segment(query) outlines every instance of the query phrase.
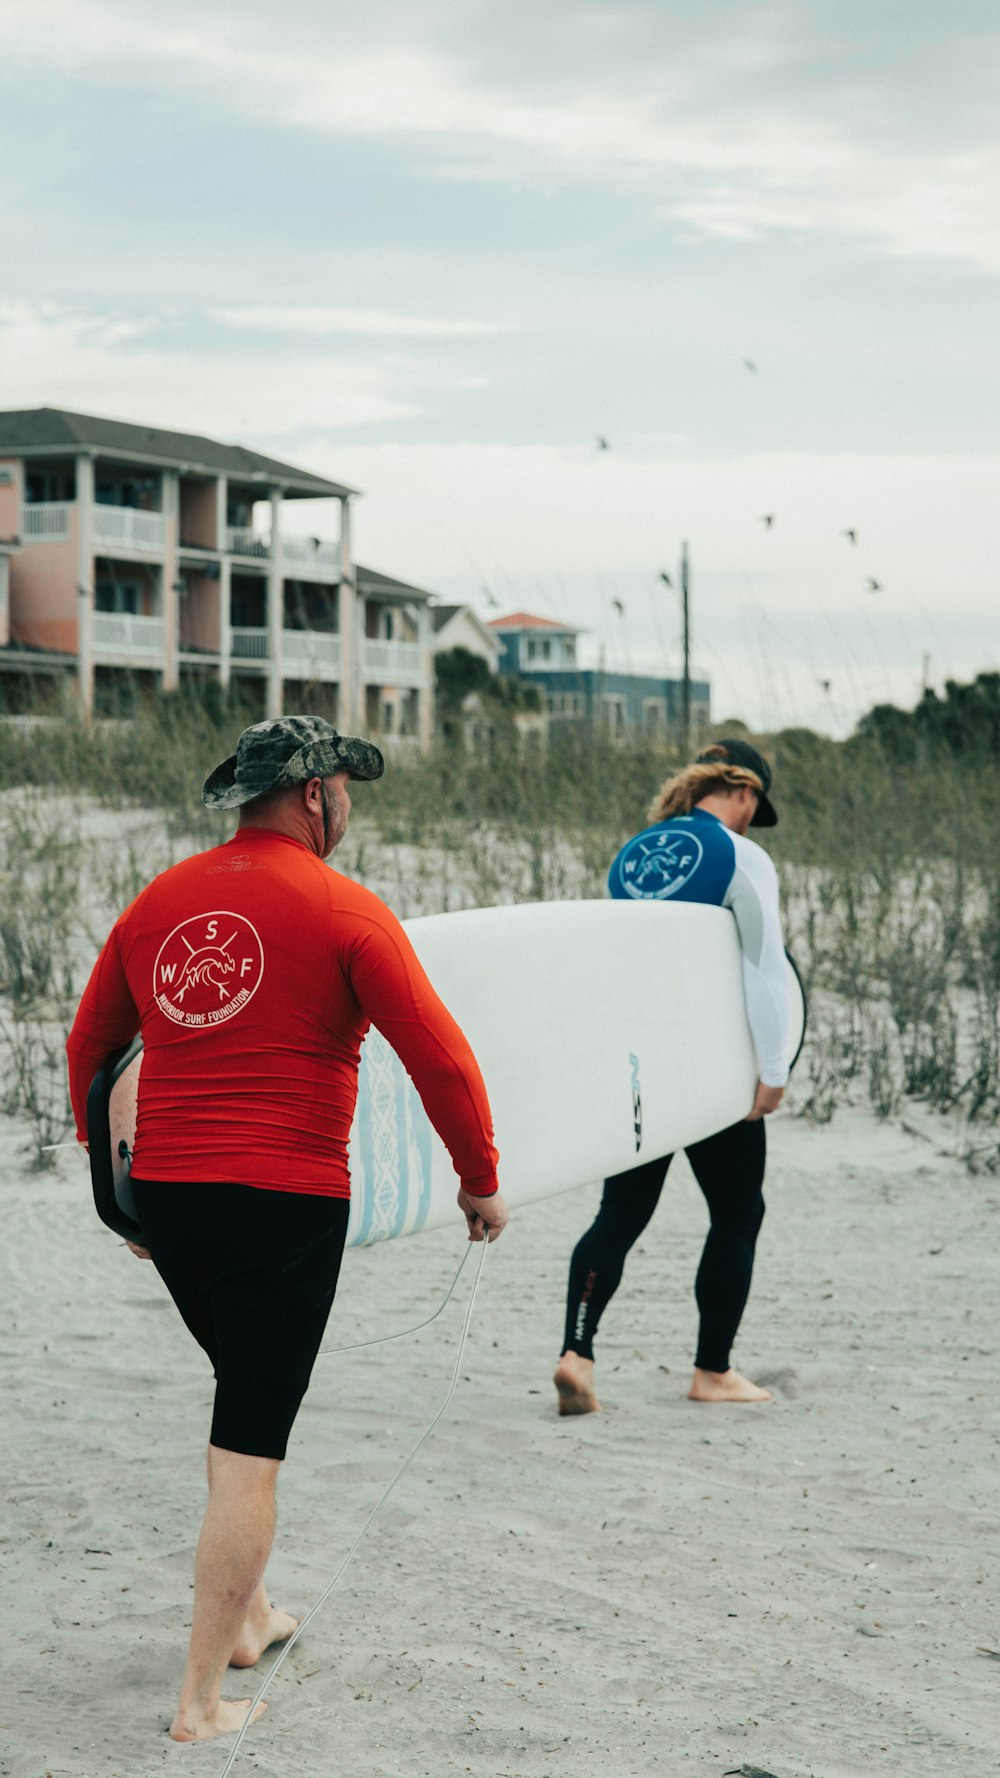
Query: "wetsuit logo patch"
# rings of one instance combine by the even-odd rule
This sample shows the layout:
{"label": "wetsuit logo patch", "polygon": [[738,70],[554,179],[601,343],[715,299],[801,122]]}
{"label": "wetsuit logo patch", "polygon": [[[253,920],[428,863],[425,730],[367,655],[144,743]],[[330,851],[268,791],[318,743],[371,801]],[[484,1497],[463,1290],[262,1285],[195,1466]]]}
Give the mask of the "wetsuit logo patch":
{"label": "wetsuit logo patch", "polygon": [[617,869],[620,886],[626,896],[636,899],[663,899],[675,895],[690,881],[702,861],[703,849],[700,839],[694,834],[665,831],[653,837],[647,834],[636,836],[623,850],[619,857]]}
{"label": "wetsuit logo patch", "polygon": [[175,928],[161,946],[154,967],[153,993],[159,1010],[176,1025],[210,1028],[231,1019],[244,1009],[262,980],[264,964],[262,943],[256,929],[244,916],[221,910],[190,917]]}

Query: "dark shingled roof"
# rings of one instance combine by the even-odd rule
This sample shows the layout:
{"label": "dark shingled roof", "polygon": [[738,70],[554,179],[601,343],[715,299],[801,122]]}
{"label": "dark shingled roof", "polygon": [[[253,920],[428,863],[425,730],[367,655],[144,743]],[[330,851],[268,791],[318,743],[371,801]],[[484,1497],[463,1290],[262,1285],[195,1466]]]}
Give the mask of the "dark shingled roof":
{"label": "dark shingled roof", "polygon": [[436,632],[441,630],[463,607],[456,605],[440,605],[431,609],[431,614],[433,627]]}
{"label": "dark shingled roof", "polygon": [[250,481],[259,480],[280,484],[288,497],[344,496],[357,491],[240,445],[225,444],[206,437],[45,407],[0,412],[0,452],[55,450],[69,451],[94,450],[110,455],[223,474]]}
{"label": "dark shingled roof", "polygon": [[424,600],[435,596],[430,592],[385,575],[356,563],[354,569],[355,580],[359,592],[402,594]]}

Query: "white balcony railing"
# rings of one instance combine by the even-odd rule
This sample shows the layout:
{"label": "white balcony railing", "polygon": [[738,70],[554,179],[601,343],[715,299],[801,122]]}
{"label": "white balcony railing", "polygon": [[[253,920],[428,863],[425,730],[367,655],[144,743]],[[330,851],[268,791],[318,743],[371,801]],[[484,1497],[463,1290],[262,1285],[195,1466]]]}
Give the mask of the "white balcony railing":
{"label": "white balcony railing", "polygon": [[164,522],[162,514],[141,511],[131,508],[95,504],[93,511],[93,536],[95,543],[161,553],[164,546]]}
{"label": "white balcony railing", "polygon": [[70,525],[71,502],[46,502],[23,505],[21,511],[21,533],[25,541],[57,541],[69,539]]}
{"label": "white balcony railing", "polygon": [[162,617],[150,617],[119,613],[93,612],[93,638],[95,650],[125,654],[135,657],[162,657],[164,652],[164,622]]}
{"label": "white balcony railing", "polygon": [[[300,677],[304,671],[335,677],[340,669],[340,635],[327,632],[285,629],[282,635],[283,670],[288,677]],[[269,635],[266,628],[238,627],[231,630],[231,654],[234,659],[265,661],[269,659]]]}
{"label": "white balcony railing", "polygon": [[231,630],[231,653],[234,658],[267,660],[269,654],[267,629],[239,627]]}
{"label": "white balcony railing", "polygon": [[[306,537],[281,535],[282,567],[298,579],[335,580],[339,577],[340,553],[339,544],[333,541]],[[270,534],[259,532],[247,527],[226,527],[226,547],[230,554],[258,560],[268,560],[271,555],[272,540]]]}
{"label": "white balcony railing", "polygon": [[257,559],[266,559],[270,553],[270,539],[269,535],[259,533],[248,527],[230,527],[226,531],[226,547],[229,553]]}
{"label": "white balcony railing", "polygon": [[305,537],[281,535],[282,566],[299,579],[335,580],[339,577],[340,559],[339,545],[332,541]]}
{"label": "white balcony railing", "polygon": [[425,650],[418,645],[399,641],[366,640],[363,644],[363,672],[365,680],[370,683],[402,686],[422,685],[426,683]]}
{"label": "white balcony railing", "polygon": [[284,662],[287,669],[304,667],[312,669],[324,668],[328,670],[339,671],[340,663],[340,638],[338,634],[305,630],[284,630],[283,635],[283,650]]}

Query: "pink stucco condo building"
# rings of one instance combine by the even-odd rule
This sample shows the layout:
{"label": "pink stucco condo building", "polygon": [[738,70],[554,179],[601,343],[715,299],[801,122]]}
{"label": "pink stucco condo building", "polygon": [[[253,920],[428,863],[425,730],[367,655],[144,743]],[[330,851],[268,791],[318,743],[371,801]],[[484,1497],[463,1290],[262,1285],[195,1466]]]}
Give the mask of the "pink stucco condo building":
{"label": "pink stucco condo building", "polygon": [[[432,635],[429,592],[354,564],[350,544],[351,488],[248,449],[199,436],[46,408],[0,412],[0,685],[16,673],[71,675],[86,711],[125,672],[169,691],[186,676],[256,687],[263,714],[305,706],[321,709],[346,732],[356,728],[428,742],[433,726]],[[330,537],[308,535],[291,521],[290,503],[323,501],[333,516]]]}

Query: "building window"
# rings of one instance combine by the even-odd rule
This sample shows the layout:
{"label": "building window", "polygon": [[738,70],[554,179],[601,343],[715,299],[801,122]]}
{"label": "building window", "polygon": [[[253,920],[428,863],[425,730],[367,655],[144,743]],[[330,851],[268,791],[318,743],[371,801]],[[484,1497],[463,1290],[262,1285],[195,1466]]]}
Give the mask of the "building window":
{"label": "building window", "polygon": [[135,615],[141,614],[142,594],[138,581],[99,579],[95,582],[95,610],[99,612]]}
{"label": "building window", "polygon": [[624,697],[617,694],[604,694],[602,701],[606,728],[609,738],[614,742],[624,741],[626,730],[626,714]]}
{"label": "building window", "polygon": [[263,586],[259,589],[232,588],[230,599],[230,621],[232,627],[240,629],[265,627],[265,616]]}
{"label": "building window", "polygon": [[27,504],[73,502],[76,498],[75,472],[71,469],[49,468],[25,468],[25,500]]}
{"label": "building window", "polygon": [[95,500],[97,504],[150,512],[159,511],[160,478],[153,476],[125,476],[97,471],[95,479]]}
{"label": "building window", "polygon": [[566,692],[550,691],[547,695],[547,706],[550,716],[561,719],[581,719],[585,712],[584,693],[577,691]]}
{"label": "building window", "polygon": [[648,698],[643,701],[643,733],[649,739],[659,739],[665,735],[667,724],[667,708],[665,700],[657,698]]}

